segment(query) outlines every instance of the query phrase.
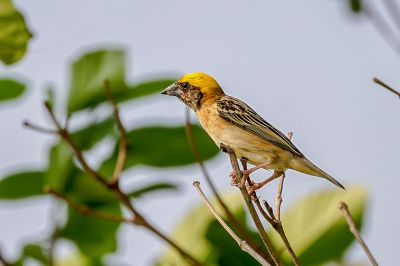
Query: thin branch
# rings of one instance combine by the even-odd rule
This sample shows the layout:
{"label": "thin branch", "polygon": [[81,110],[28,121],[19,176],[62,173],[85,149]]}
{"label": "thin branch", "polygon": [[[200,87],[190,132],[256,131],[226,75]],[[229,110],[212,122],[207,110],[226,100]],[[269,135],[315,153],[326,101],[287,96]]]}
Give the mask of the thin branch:
{"label": "thin branch", "polygon": [[395,0],[386,0],[382,1],[386,6],[386,8],[392,19],[397,28],[398,31],[400,31],[400,10]]}
{"label": "thin branch", "polygon": [[[51,107],[48,103],[45,103],[46,108],[51,118],[57,129],[57,134],[69,145],[77,159],[80,164],[87,173],[98,182],[115,194],[119,200],[133,215],[131,223],[145,228],[151,232],[158,236],[165,241],[170,245],[188,262],[192,265],[200,265],[202,264],[188,253],[181,247],[172,240],[159,231],[156,227],[149,223],[139,211],[135,208],[127,195],[122,192],[119,186],[119,182],[108,182],[106,178],[96,171],[89,165],[84,156],[82,152],[75,143],[72,138],[69,132],[66,128],[63,128],[57,119]],[[80,208],[84,212],[93,214],[92,212],[84,209]]]}
{"label": "thin branch", "polygon": [[368,247],[362,238],[360,233],[356,226],[351,214],[346,203],[344,202],[340,202],[339,207],[339,208],[349,227],[350,232],[352,233],[361,246],[368,257],[372,265],[377,266],[378,264],[373,255],[370,251]]}
{"label": "thin branch", "polygon": [[280,179],[280,183],[279,183],[276,195],[275,202],[276,210],[275,208],[276,214],[276,219],[279,221],[281,221],[280,217],[281,213],[282,196],[282,192],[285,178],[285,172],[281,175]]}
{"label": "thin branch", "polygon": [[[276,218],[279,222],[281,221],[280,216],[281,218],[281,210],[282,198],[282,194],[285,177],[285,171],[281,176],[277,191],[275,200],[276,212]],[[288,139],[291,140],[292,140],[293,134],[293,132],[288,132]]]}
{"label": "thin branch", "polygon": [[[270,255],[275,265],[282,265],[275,249],[266,233],[264,228],[258,215],[254,207],[251,199],[245,186],[239,186],[240,191],[248,209],[253,220],[255,224],[260,236]],[[221,145],[221,148],[227,152],[230,158],[231,163],[232,167],[236,173],[236,177],[240,179],[235,181],[239,182],[237,183],[242,183],[243,175],[238,164],[237,158],[234,150],[229,147],[225,145]]]}
{"label": "thin branch", "polygon": [[373,78],[373,81],[378,84],[382,86],[384,88],[393,93],[399,97],[400,97],[400,92],[397,91],[382,81],[377,78]]}
{"label": "thin branch", "polygon": [[400,50],[399,39],[396,35],[391,27],[386,21],[379,11],[378,11],[376,7],[369,6],[365,3],[363,8],[364,12],[370,20],[375,28],[380,33],[382,37],[396,52],[400,53]]}
{"label": "thin branch", "polygon": [[215,197],[222,208],[228,220],[231,221],[234,228],[238,231],[240,236],[255,250],[262,256],[263,254],[264,258],[268,258],[262,253],[265,253],[265,250],[256,243],[255,243],[230,210],[219,194],[214,183],[213,182],[206,168],[197,146],[193,136],[192,125],[190,119],[190,109],[186,106],[185,113],[185,132],[193,155],[198,164],[207,183],[213,193],[214,197]]}
{"label": "thin branch", "polygon": [[61,193],[54,190],[49,187],[45,187],[45,192],[50,194],[64,201],[68,204],[68,206],[74,209],[80,213],[86,216],[90,216],[98,218],[104,220],[120,223],[124,222],[128,223],[133,222],[123,217],[122,217],[110,214],[104,212],[98,211],[80,203],[73,200],[67,197]]}
{"label": "thin branch", "polygon": [[113,175],[112,176],[112,182],[117,183],[119,180],[122,171],[125,164],[127,154],[128,146],[127,134],[119,114],[119,109],[117,104],[112,94],[112,92],[110,84],[108,80],[104,80],[104,86],[106,94],[113,108],[114,117],[117,124],[120,136],[120,142],[118,155],[116,164]]}
{"label": "thin branch", "polygon": [[56,130],[48,129],[34,124],[28,121],[24,121],[23,123],[23,127],[24,126],[38,132],[46,134],[56,134],[57,136],[58,132]]}
{"label": "thin branch", "polygon": [[[267,211],[266,213],[260,202],[260,200],[255,191],[252,196],[257,207],[260,212],[264,218],[274,229],[278,233],[282,240],[291,258],[293,263],[297,266],[301,265],[299,260],[289,242],[284,230],[282,223],[280,219],[280,207],[282,200],[282,195],[284,175],[283,173],[281,180],[278,190],[277,195],[276,202],[278,201],[276,208],[276,212],[279,216],[279,220],[275,215],[273,210],[266,200],[263,201],[265,208]],[[247,168],[247,160],[241,160],[244,170],[248,169]],[[289,132],[288,136],[290,140],[293,134]],[[248,183],[251,183],[249,175],[248,178]]]}
{"label": "thin branch", "polygon": [[229,235],[236,241],[238,245],[242,250],[250,255],[262,265],[270,266],[271,264],[269,263],[253,249],[250,247],[246,241],[240,239],[234,232],[225,222],[219,215],[213,207],[205,195],[201,188],[200,183],[201,182],[195,181],[193,184],[199,194],[206,205],[214,216]]}

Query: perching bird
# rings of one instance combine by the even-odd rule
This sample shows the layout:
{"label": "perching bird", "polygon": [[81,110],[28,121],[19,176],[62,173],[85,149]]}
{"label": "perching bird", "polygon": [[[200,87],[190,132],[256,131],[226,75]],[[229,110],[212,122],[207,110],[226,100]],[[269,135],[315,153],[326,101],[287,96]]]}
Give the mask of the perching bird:
{"label": "perching bird", "polygon": [[179,80],[162,91],[161,93],[166,95],[175,96],[182,100],[188,106],[194,110],[202,126],[219,148],[222,145],[226,145],[233,149],[238,157],[245,159],[251,164],[257,166],[244,172],[244,174],[249,174],[255,170],[261,168],[274,170],[273,175],[261,183],[254,183],[248,194],[251,194],[257,189],[283,174],[284,170],[291,169],[307,174],[324,178],[343,189],[345,188],[336,180],[331,176],[319,168],[306,158],[294,144],[282,133],[265,120],[250,107],[239,99],[226,95],[215,79],[204,73],[199,72],[187,74]]}

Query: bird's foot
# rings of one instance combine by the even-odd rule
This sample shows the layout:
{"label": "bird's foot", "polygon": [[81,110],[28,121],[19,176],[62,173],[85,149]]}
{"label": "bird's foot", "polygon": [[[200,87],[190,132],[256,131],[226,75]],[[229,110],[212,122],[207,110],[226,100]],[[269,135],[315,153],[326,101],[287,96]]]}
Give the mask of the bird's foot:
{"label": "bird's foot", "polygon": [[251,181],[251,185],[247,185],[246,188],[249,196],[253,196],[253,195],[256,191],[257,190],[261,188],[267,184],[263,182],[256,183],[258,182]]}
{"label": "bird's foot", "polygon": [[241,180],[239,179],[235,170],[232,170],[229,176],[231,177],[231,185],[234,186],[238,187],[242,187],[244,186],[246,181],[249,177],[251,173],[249,170],[247,170],[241,171]]}
{"label": "bird's foot", "polygon": [[251,183],[250,188],[247,189],[248,193],[250,196],[254,194],[256,191],[257,190],[263,187],[270,182],[284,174],[284,172],[282,171],[274,171],[274,173],[268,178],[263,181],[258,183],[253,181],[251,181]]}

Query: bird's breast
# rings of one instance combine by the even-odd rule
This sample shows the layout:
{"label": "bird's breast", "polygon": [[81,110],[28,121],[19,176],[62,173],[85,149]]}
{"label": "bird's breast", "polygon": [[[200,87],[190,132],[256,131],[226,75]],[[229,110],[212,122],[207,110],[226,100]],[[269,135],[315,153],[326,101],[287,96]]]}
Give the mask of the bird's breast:
{"label": "bird's breast", "polygon": [[238,157],[239,158],[243,157],[247,158],[248,162],[254,165],[264,164],[268,159],[273,164],[267,168],[275,169],[283,169],[287,167],[284,158],[286,155],[286,151],[284,151],[280,148],[260,138],[252,133],[238,127],[228,122],[221,117],[219,115],[215,105],[206,108],[202,107],[196,114],[203,128],[218,146],[224,144],[234,149]]}

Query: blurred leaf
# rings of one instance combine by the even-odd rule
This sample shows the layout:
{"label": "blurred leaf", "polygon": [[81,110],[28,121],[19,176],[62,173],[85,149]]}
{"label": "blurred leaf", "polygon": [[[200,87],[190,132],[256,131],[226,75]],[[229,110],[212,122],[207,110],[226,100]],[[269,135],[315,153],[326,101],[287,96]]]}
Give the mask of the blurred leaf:
{"label": "blurred leaf", "polygon": [[[125,169],[141,164],[150,166],[161,167],[180,166],[195,163],[195,161],[186,137],[183,127],[173,127],[153,126],[149,127],[135,129],[127,133],[129,148],[126,162]],[[193,125],[193,134],[203,159],[207,160],[217,155],[219,151],[208,135],[197,125]],[[102,167],[102,172],[109,174],[111,173],[116,161],[118,150],[118,144],[117,142],[113,156],[104,163]]]}
{"label": "blurred leaf", "polygon": [[67,182],[69,178],[73,175],[77,174],[79,171],[74,165],[72,153],[68,145],[64,142],[60,142],[55,145],[50,149],[47,169],[45,173],[45,184],[56,190],[56,191],[63,192]]}
{"label": "blurred leaf", "polygon": [[154,80],[143,82],[137,85],[136,85],[129,89],[115,94],[115,97],[118,102],[122,102],[131,100],[157,93],[160,94],[161,91],[168,86],[175,82],[175,79],[160,79],[158,80]]}
{"label": "blurred leaf", "polygon": [[155,184],[151,184],[134,190],[128,193],[129,197],[136,198],[138,198],[149,192],[153,192],[161,190],[177,190],[178,188],[179,187],[175,184],[169,183],[157,183]]}
{"label": "blurred leaf", "polygon": [[26,25],[24,17],[16,10],[11,0],[0,0],[0,60],[7,65],[10,65],[20,60],[24,55],[27,49],[29,39],[31,39],[32,35],[28,29]]}
{"label": "blurred leaf", "polygon": [[[256,266],[260,265],[258,262],[246,253],[242,251],[238,245],[216,220],[213,220],[208,227],[206,234],[206,238],[212,243],[213,247],[213,252],[217,254],[217,256],[212,256],[213,258],[212,262],[218,263],[216,265],[222,266],[241,265],[252,266],[252,265]],[[238,216],[242,224],[247,225],[246,213],[244,209],[240,208],[235,216]],[[253,240],[259,240],[258,233],[252,232],[248,228],[248,233]],[[227,222],[231,229],[235,229],[234,228],[231,223]],[[263,245],[260,240],[258,245],[262,246]]]}
{"label": "blurred leaf", "polygon": [[[95,217],[85,216],[79,213],[73,209],[69,208],[69,212],[67,224],[60,232],[60,236],[74,242],[79,248],[83,254],[94,261],[99,261],[105,254],[116,251],[117,243],[116,234],[120,226],[119,223],[103,220]],[[93,209],[115,215],[122,215],[120,206],[118,202],[105,204],[93,202],[84,202],[84,204]]]}
{"label": "blurred leaf", "polygon": [[32,258],[44,264],[45,265],[49,265],[49,260],[44,251],[42,247],[38,245],[34,244],[27,244],[23,249],[23,256]]}
{"label": "blurred leaf", "polygon": [[[287,236],[300,260],[305,265],[313,265],[334,260],[340,260],[346,250],[354,240],[353,236],[349,231],[348,227],[339,210],[338,205],[340,201],[345,201],[349,206],[357,226],[360,228],[367,198],[367,193],[365,189],[354,187],[343,191],[339,190],[319,192],[310,195],[294,205],[283,215],[282,220]],[[276,248],[284,250],[282,243],[276,233],[272,233],[272,242],[281,245]],[[285,249],[284,258],[290,265],[290,258]]]}
{"label": "blurred leaf", "polygon": [[47,86],[46,88],[45,95],[45,102],[49,103],[50,106],[54,109],[56,109],[56,97],[55,88],[51,86]]}
{"label": "blurred leaf", "polygon": [[115,123],[113,118],[108,118],[99,122],[95,122],[83,128],[76,131],[71,134],[72,138],[81,150],[87,150],[92,148],[104,138],[112,133],[114,128]]}
{"label": "blurred leaf", "polygon": [[34,196],[43,195],[44,176],[43,172],[37,171],[32,171],[28,172],[15,173],[0,180],[0,199],[6,199],[11,200],[22,199]]}
{"label": "blurred leaf", "polygon": [[0,82],[0,102],[10,100],[16,99],[17,98],[23,94],[25,90],[25,85],[17,81],[9,79],[1,79]]}
{"label": "blurred leaf", "polygon": [[64,255],[60,260],[56,260],[55,266],[94,266],[87,257],[85,257],[82,253],[78,252],[66,257]]}
{"label": "blurred leaf", "polygon": [[74,62],[72,68],[71,86],[69,91],[68,104],[68,114],[88,107],[92,107],[106,100],[106,96],[104,86],[104,81],[109,80],[113,94],[127,89],[125,82],[125,52],[122,50],[98,50],[100,51],[91,52],[84,55]]}
{"label": "blurred leaf", "polygon": [[362,11],[362,0],[348,0],[349,6],[354,13],[358,13]]}
{"label": "blurred leaf", "polygon": [[[186,250],[187,250],[207,266],[217,266],[221,253],[224,248],[222,245],[218,247],[214,246],[215,242],[210,242],[205,235],[213,230],[209,228],[215,218],[203,203],[201,203],[191,211],[180,223],[171,237]],[[167,247],[166,251],[158,260],[156,265],[160,266],[179,265],[188,265],[186,261],[180,257],[175,250],[170,247]],[[222,197],[225,202],[229,202],[229,208],[237,215],[244,212],[241,197],[239,193],[232,193],[228,194],[222,194]],[[218,204],[214,200],[213,205],[219,214],[223,216],[223,211]],[[236,244],[233,239],[230,240],[235,244]],[[243,219],[243,215],[241,221],[244,222]]]}
{"label": "blurred leaf", "polygon": [[79,172],[79,173],[71,176],[68,180],[68,185],[65,190],[66,195],[71,198],[84,204],[88,202],[90,203],[94,202],[100,204],[109,204],[118,202],[115,195],[108,189],[98,182],[91,176],[87,173]]}

